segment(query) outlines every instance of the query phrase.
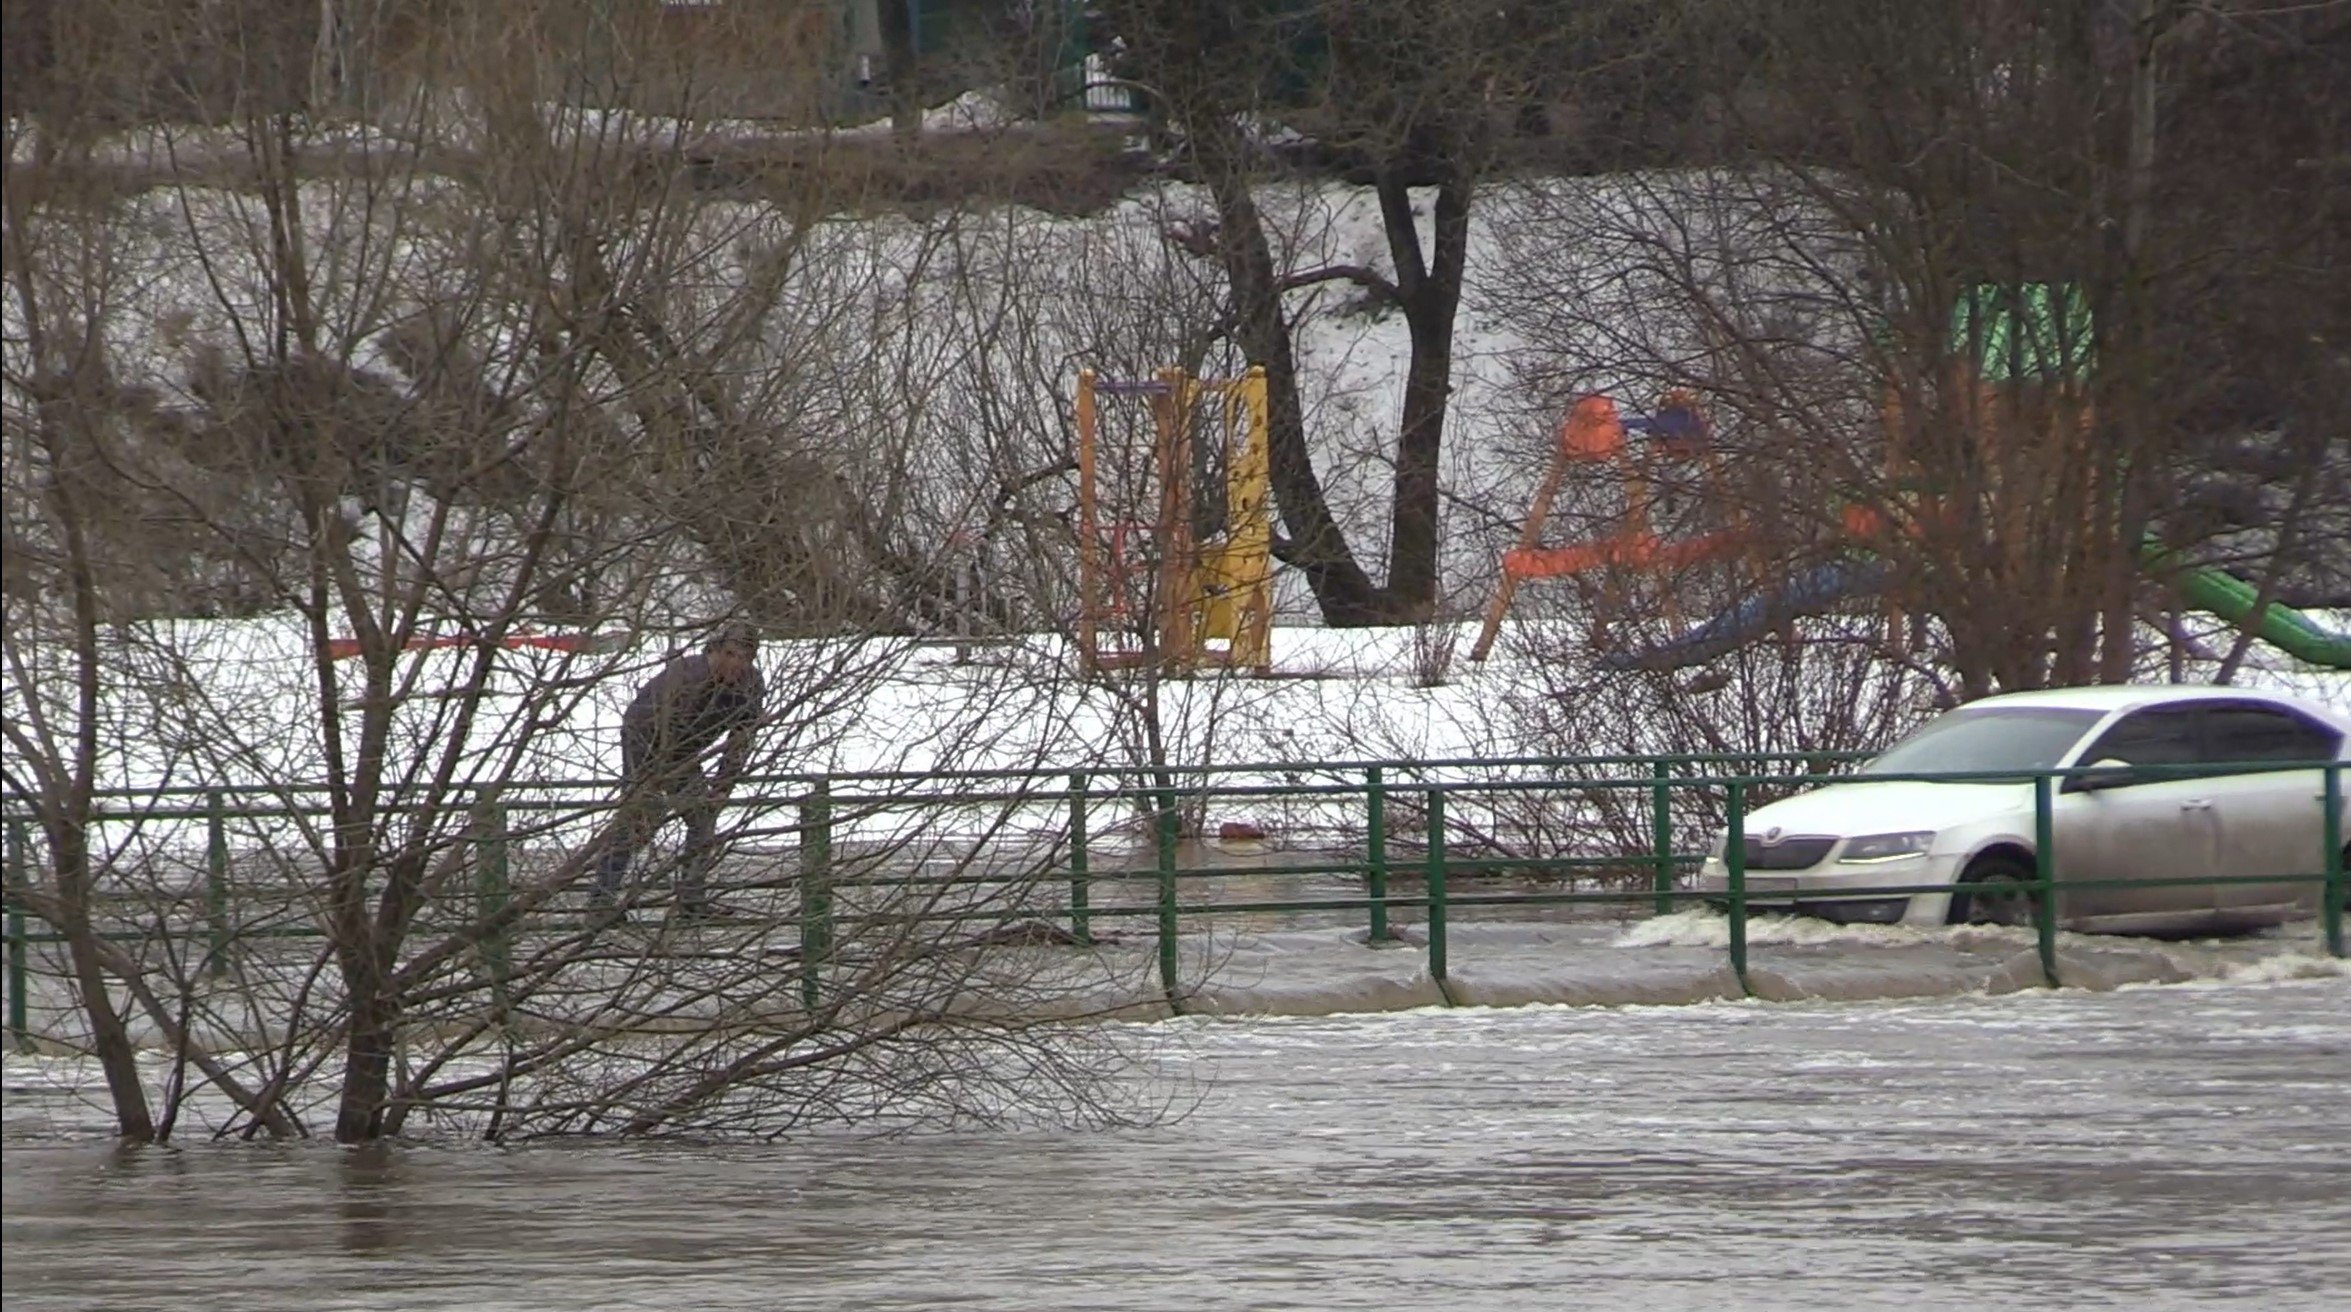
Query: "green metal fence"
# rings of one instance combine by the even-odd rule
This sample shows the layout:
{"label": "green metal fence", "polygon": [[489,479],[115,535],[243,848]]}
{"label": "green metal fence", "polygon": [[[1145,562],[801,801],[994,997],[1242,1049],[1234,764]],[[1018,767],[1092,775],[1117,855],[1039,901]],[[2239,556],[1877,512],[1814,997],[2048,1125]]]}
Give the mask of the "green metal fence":
{"label": "green metal fence", "polygon": [[[1279,763],[1200,768],[1113,768],[772,777],[744,781],[736,805],[756,815],[784,817],[798,857],[792,875],[802,1003],[813,1011],[825,999],[825,967],[836,936],[836,895],[859,886],[991,877],[969,869],[943,876],[846,870],[839,856],[845,835],[886,815],[899,825],[946,827],[976,810],[1030,817],[1026,840],[1047,844],[1040,864],[1065,895],[1066,934],[1081,949],[1100,940],[1104,920],[1148,919],[1166,1002],[1183,1009],[1178,940],[1206,918],[1265,913],[1313,913],[1360,918],[1368,947],[1397,945],[1397,915],[1420,916],[1427,977],[1446,990],[1456,912],[1616,905],[1663,915],[1697,899],[1720,908],[1728,923],[1728,963],[1742,990],[1749,989],[1748,920],[1795,895],[1751,887],[1745,833],[1748,814],[1765,800],[1831,779],[1850,754]],[[2056,812],[2068,781],[2096,773],[2084,768],[1981,774],[1871,775],[1872,780],[2030,785],[2033,814],[2029,893],[2044,983],[2056,984],[2060,899],[2103,888],[2254,883],[2317,885],[2322,951],[2344,956],[2344,762],[2250,764],[2239,772],[2307,771],[2319,776],[2320,837],[2306,872],[2155,880],[2058,878]],[[230,825],[310,824],[329,812],[322,791],[201,788],[102,795],[96,825],[201,826],[203,885],[195,924],[120,931],[121,938],[183,933],[200,942],[204,972],[225,975],[247,939],[325,937],[324,921],[239,928]],[[430,811],[457,817],[471,851],[471,916],[477,955],[496,993],[521,928],[509,851],[516,837],[598,819],[613,806],[609,783],[520,782],[440,799]],[[1283,810],[1332,843],[1257,864],[1186,864],[1184,836],[1210,800]],[[65,937],[32,915],[32,811],[12,801],[7,814],[7,1026],[16,1045],[28,1043],[29,947]],[[1206,894],[1220,879],[1343,875],[1354,895],[1223,901]],[[1944,881],[1820,891],[1805,901],[1963,892],[1966,884]],[[1143,821],[1125,866],[1102,868],[1105,816]],[[1719,887],[1697,888],[1690,876],[1713,855],[1694,840],[1721,832]],[[1491,818],[1508,812],[1533,817],[1515,844],[1495,841]],[[1098,896],[1110,884],[1147,883],[1149,901],[1107,904]],[[1494,876],[1541,874],[1531,887],[1496,887]],[[2139,769],[2151,775],[2212,773],[2208,766]],[[1559,839],[1546,824],[1578,831]]]}

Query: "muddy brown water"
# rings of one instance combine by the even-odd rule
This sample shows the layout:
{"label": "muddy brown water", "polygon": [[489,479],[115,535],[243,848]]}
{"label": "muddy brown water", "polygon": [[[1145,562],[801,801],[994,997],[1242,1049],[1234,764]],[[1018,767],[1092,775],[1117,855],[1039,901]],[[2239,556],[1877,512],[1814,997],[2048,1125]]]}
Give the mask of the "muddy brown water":
{"label": "muddy brown water", "polygon": [[2351,979],[1869,1003],[1433,1011],[1309,1018],[1171,1022],[1182,1041],[1158,1072],[1188,1112],[1150,1130],[831,1135],[771,1146],[571,1144],[499,1150],[435,1142],[356,1151],[313,1145],[116,1151],[71,1081],[11,1059],[1,1168],[6,1258],[0,1281],[9,1310],[153,1309],[1160,1308],[1835,1309],[2341,1307],[2351,1269]]}

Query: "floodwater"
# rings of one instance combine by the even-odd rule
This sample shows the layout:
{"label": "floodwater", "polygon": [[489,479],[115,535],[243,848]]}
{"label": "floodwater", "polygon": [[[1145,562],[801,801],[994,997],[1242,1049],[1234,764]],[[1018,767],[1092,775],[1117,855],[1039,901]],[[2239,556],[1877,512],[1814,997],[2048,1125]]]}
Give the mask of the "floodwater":
{"label": "floodwater", "polygon": [[13,1080],[5,1145],[5,1299],[9,1312],[76,1309],[1233,1308],[1655,1309],[2314,1308],[2351,1305],[2351,979],[1867,1003],[1428,1011],[1336,1017],[1166,1022],[1184,1037],[1163,1078],[1196,1094],[1185,1116],[1149,1130],[825,1138],[764,1147],[586,1144],[507,1149],[425,1144],[355,1152],[314,1145],[126,1152],[67,1133],[74,1114]]}

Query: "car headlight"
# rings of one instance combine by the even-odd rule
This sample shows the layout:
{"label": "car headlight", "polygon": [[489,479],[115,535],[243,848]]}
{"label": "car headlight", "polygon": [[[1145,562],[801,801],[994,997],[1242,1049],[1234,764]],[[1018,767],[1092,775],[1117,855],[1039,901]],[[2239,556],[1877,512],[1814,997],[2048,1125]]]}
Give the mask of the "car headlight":
{"label": "car headlight", "polygon": [[1895,861],[1922,856],[1927,852],[1936,835],[1934,831],[1912,831],[1906,832],[1853,837],[1846,840],[1840,860],[1849,863],[1870,863]]}

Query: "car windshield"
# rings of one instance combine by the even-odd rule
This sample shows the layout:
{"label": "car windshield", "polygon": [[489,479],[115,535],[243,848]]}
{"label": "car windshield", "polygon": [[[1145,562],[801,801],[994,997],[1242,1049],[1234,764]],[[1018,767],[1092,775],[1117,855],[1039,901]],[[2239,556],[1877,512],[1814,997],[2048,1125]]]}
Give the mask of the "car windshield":
{"label": "car windshield", "polygon": [[1860,768],[1863,775],[2029,771],[2051,768],[2103,715],[2093,710],[2043,707],[1960,709],[1936,718]]}

